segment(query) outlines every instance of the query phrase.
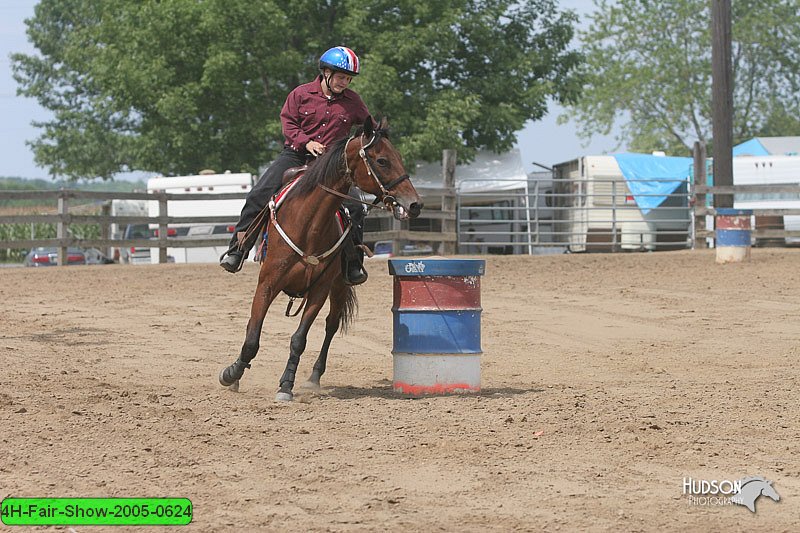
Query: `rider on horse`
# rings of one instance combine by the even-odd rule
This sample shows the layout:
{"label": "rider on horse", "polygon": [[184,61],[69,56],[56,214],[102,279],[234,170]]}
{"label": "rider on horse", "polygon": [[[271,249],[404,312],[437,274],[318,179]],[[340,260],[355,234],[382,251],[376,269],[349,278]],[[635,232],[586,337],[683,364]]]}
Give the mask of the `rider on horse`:
{"label": "rider on horse", "polygon": [[[260,232],[248,231],[251,224],[281,186],[284,173],[289,168],[302,166],[323,153],[328,145],[348,136],[353,126],[362,124],[371,115],[359,95],[348,87],[353,77],[359,73],[360,60],[350,48],[340,46],[329,49],[320,57],[319,66],[321,73],[314,81],[298,86],[288,96],[280,114],[285,142],[283,150],[265,172],[248,194],[228,250],[221,259],[220,266],[230,273],[238,272]],[[363,253],[357,247],[363,235],[363,225],[364,212],[360,205],[350,209],[353,226],[352,237],[346,240],[342,249],[346,262],[344,276],[347,283],[354,285],[366,282],[367,275],[363,268]],[[250,235],[240,243],[239,234]]]}

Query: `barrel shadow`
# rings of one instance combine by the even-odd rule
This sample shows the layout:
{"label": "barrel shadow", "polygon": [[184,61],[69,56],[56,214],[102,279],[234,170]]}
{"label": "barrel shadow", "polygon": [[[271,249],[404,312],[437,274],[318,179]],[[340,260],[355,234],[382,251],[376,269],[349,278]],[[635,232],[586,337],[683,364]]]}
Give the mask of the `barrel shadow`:
{"label": "barrel shadow", "polygon": [[413,396],[396,392],[392,389],[392,383],[384,379],[380,384],[366,387],[340,386],[327,387],[324,395],[343,400],[351,400],[365,398],[380,398],[388,400],[412,400],[429,399],[445,397],[462,397],[466,398],[473,397],[489,398],[518,396],[528,394],[537,394],[544,392],[544,388],[531,388],[527,389],[511,387],[498,387],[484,388],[475,393],[461,394]]}

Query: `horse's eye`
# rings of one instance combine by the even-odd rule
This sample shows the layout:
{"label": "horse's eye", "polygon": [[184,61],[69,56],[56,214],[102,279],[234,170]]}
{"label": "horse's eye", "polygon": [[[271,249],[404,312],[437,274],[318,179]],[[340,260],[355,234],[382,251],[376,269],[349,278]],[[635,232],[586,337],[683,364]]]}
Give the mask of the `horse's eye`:
{"label": "horse's eye", "polygon": [[379,166],[380,165],[382,167],[387,167],[389,164],[388,160],[386,158],[382,158],[382,157],[376,160]]}

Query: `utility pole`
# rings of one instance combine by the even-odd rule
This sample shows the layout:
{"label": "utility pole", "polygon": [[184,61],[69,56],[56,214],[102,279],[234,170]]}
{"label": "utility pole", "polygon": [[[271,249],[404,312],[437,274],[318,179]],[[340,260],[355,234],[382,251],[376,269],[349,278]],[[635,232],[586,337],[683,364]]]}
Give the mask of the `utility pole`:
{"label": "utility pole", "polygon": [[[713,132],[713,174],[715,186],[733,186],[732,151],[733,128],[732,124],[733,108],[733,90],[731,49],[731,0],[711,0],[712,50],[712,110]],[[724,195],[714,194],[714,207],[733,208],[733,195],[728,194]]]}
{"label": "utility pole", "polygon": [[454,255],[457,251],[457,233],[458,231],[456,219],[455,174],[457,152],[453,149],[445,149],[443,152],[442,164],[443,170],[443,185],[442,212],[448,217],[442,219],[442,235],[455,237],[454,241],[442,241],[439,252],[443,255]]}

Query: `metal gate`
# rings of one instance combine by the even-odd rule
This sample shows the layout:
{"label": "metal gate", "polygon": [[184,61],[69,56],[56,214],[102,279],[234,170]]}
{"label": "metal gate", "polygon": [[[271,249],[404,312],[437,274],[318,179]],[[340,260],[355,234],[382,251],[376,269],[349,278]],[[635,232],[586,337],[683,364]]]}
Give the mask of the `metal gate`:
{"label": "metal gate", "polygon": [[[457,221],[457,251],[466,254],[538,254],[591,251],[646,251],[687,248],[692,246],[691,217],[688,180],[681,181],[678,187],[657,207],[645,213],[639,208],[624,179],[615,176],[586,179],[553,179],[462,180],[456,189]],[[636,180],[642,182],[656,182],[664,180]]]}

